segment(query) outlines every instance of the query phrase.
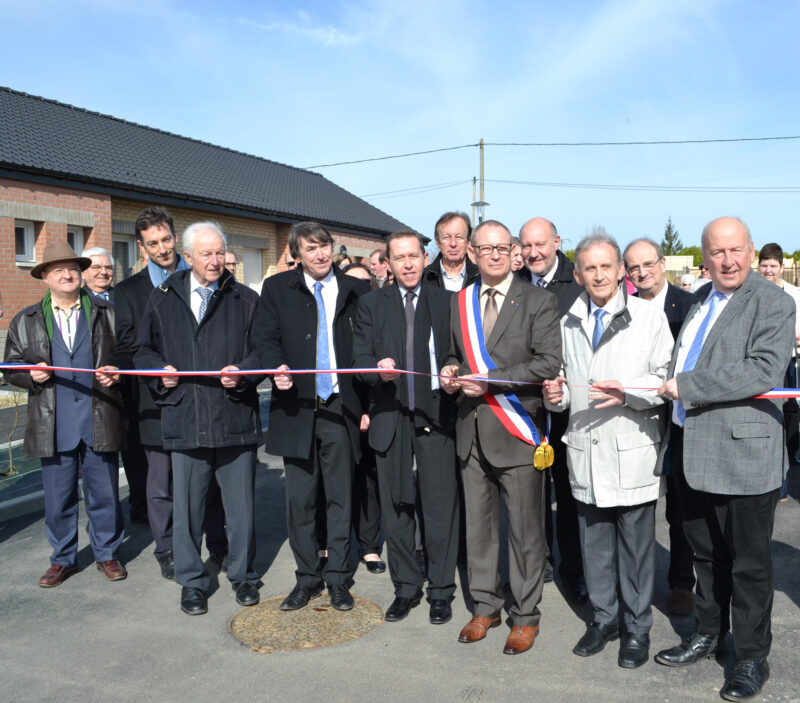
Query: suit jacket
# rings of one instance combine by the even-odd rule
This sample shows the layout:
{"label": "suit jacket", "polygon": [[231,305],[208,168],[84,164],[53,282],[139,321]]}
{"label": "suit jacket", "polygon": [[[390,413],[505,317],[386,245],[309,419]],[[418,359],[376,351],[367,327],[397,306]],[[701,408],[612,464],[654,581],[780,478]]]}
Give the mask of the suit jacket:
{"label": "suit jacket", "polygon": [[[751,271],[741,286],[735,291],[709,332],[694,370],[677,373],[678,391],[686,412],[683,448],[683,465],[687,482],[694,490],[727,495],[758,495],[780,487],[788,464],[783,432],[782,401],[757,400],[753,397],[781,384],[789,361],[794,338],[794,302],[775,285]],[[679,342],[688,322],[700,305],[699,301],[690,310],[679,336]],[[673,377],[680,344],[677,343],[669,372]]]}
{"label": "suit jacket", "polygon": [[[545,289],[557,296],[559,315],[564,315],[584,290],[574,278],[574,265],[560,250],[556,252],[557,264],[553,277]],[[515,273],[519,278],[530,284],[532,280],[531,272],[526,266]]]}
{"label": "suit jacket", "polygon": [[[116,290],[115,286],[111,286],[108,290],[108,301],[114,304],[115,294],[115,290]],[[87,285],[83,285],[83,289],[90,295],[91,295],[93,299],[99,297],[95,292],[90,289]],[[104,300],[106,298],[100,298]]]}
{"label": "suit jacket", "polygon": [[[485,347],[498,369],[489,371],[489,393],[510,392],[516,395],[533,420],[539,432],[543,435],[545,415],[541,385],[522,386],[503,382],[504,380],[525,381],[537,384],[556,377],[561,367],[562,357],[562,344],[558,310],[555,297],[543,289],[528,284],[514,276],[491,334]],[[465,462],[468,458],[477,426],[478,440],[483,454],[494,467],[519,466],[532,463],[534,448],[512,436],[499,421],[483,397],[472,398],[460,394],[456,431],[457,455]],[[467,363],[457,296],[453,296],[451,303],[451,328],[450,351],[444,365],[459,364],[461,375],[471,373]]]}
{"label": "suit jacket", "polygon": [[[398,285],[375,290],[359,299],[354,347],[354,366],[359,367],[375,367],[378,361],[384,358],[393,358],[398,368],[407,369],[405,312]],[[409,413],[406,376],[401,376],[395,381],[383,382],[378,374],[365,374],[359,378],[369,385],[370,418],[369,445],[380,453],[386,452],[394,439],[400,416]],[[430,324],[425,332],[415,327],[414,343],[418,351],[428,355],[430,334],[432,329],[437,364],[440,369],[449,351],[450,329],[450,301],[453,294],[430,284],[422,284],[415,319],[420,320],[422,307],[426,307]],[[415,400],[415,425],[426,427],[431,431],[451,435],[455,427],[455,398],[444,393],[434,395],[431,391],[431,380],[427,377],[417,377]]]}
{"label": "suit jacket", "polygon": [[[313,293],[307,288],[302,270],[298,268],[276,274],[264,280],[254,323],[254,338],[261,368],[276,368],[283,364],[295,369],[316,367],[317,327],[317,309]],[[307,459],[311,456],[316,405],[316,380],[314,375],[294,375],[292,388],[283,392],[273,385],[266,450],[276,455]],[[334,266],[334,272],[339,290],[333,317],[333,336],[338,368],[351,367],[353,355],[352,339],[355,326],[357,296],[370,291],[366,281],[347,276]],[[350,374],[338,374],[338,380],[344,417],[351,440],[353,455],[358,457],[359,425],[363,405]]]}
{"label": "suit jacket", "polygon": [[[137,347],[136,342],[139,322],[142,320],[149,296],[154,289],[147,266],[138,273],[124,280],[114,287],[114,295],[116,344],[113,363],[121,369],[134,369],[133,357]],[[147,377],[121,376],[121,385],[128,409],[130,423],[138,423],[141,443],[150,446],[159,447],[163,445],[160,409],[157,405],[148,385]]]}
{"label": "suit jacket", "polygon": [[[693,305],[698,301],[698,297],[694,294],[684,290],[672,284],[667,283],[667,290],[664,303],[664,309],[674,341],[676,340],[686,318]],[[637,291],[636,297],[640,297]],[[703,299],[699,299],[701,303]]]}

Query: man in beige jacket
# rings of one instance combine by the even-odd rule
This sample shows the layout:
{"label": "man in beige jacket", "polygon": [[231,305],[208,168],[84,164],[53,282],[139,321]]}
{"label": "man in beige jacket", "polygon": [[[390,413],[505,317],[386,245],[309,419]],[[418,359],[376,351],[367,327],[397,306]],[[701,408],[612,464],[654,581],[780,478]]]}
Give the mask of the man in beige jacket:
{"label": "man in beige jacket", "polygon": [[[594,619],[573,650],[578,656],[590,656],[601,651],[606,643],[623,635],[618,661],[621,667],[635,668],[648,661],[654,575],[655,503],[664,490],[662,479],[655,471],[665,418],[661,408],[663,401],[655,392],[666,377],[674,342],[664,312],[649,302],[628,296],[620,284],[624,271],[621,253],[616,241],[605,234],[583,238],[576,250],[575,279],[586,289],[561,319],[563,346],[563,372],[558,378],[544,383],[545,406],[554,411],[570,410],[569,424],[562,440],[566,446],[572,493],[576,500],[586,581]],[[620,633],[617,582],[623,599],[624,632]]]}

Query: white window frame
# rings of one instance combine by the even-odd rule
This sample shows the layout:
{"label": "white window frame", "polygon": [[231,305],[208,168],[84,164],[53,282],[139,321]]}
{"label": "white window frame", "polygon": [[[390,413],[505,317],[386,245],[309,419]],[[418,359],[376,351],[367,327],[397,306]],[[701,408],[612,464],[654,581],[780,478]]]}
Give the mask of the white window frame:
{"label": "white window frame", "polygon": [[[35,227],[34,222],[25,220],[14,220],[15,232],[15,259],[19,262],[34,262],[35,235]],[[16,229],[21,227],[24,231],[24,250],[23,254],[16,254]]]}
{"label": "white window frame", "polygon": [[71,226],[67,228],[68,239],[70,234],[73,235],[74,243],[73,249],[77,255],[81,254],[84,248],[84,232],[83,227],[75,226]]}

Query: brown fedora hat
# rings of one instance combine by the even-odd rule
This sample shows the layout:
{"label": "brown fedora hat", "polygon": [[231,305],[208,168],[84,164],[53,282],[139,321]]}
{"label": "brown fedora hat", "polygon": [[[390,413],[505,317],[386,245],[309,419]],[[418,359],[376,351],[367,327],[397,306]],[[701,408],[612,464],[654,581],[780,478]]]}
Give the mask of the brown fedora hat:
{"label": "brown fedora hat", "polygon": [[69,244],[65,241],[49,242],[44,249],[42,261],[29,271],[34,278],[40,279],[42,271],[48,266],[54,263],[61,262],[74,262],[78,264],[82,271],[86,270],[92,263],[90,258],[82,257],[77,256]]}

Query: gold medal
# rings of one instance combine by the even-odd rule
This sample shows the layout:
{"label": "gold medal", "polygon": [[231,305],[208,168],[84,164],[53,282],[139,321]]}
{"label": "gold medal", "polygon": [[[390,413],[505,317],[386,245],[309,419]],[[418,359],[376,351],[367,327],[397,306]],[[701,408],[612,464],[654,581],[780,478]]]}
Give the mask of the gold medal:
{"label": "gold medal", "polygon": [[534,453],[533,466],[538,470],[545,470],[554,464],[554,451],[552,447],[549,443],[542,442],[536,449]]}

